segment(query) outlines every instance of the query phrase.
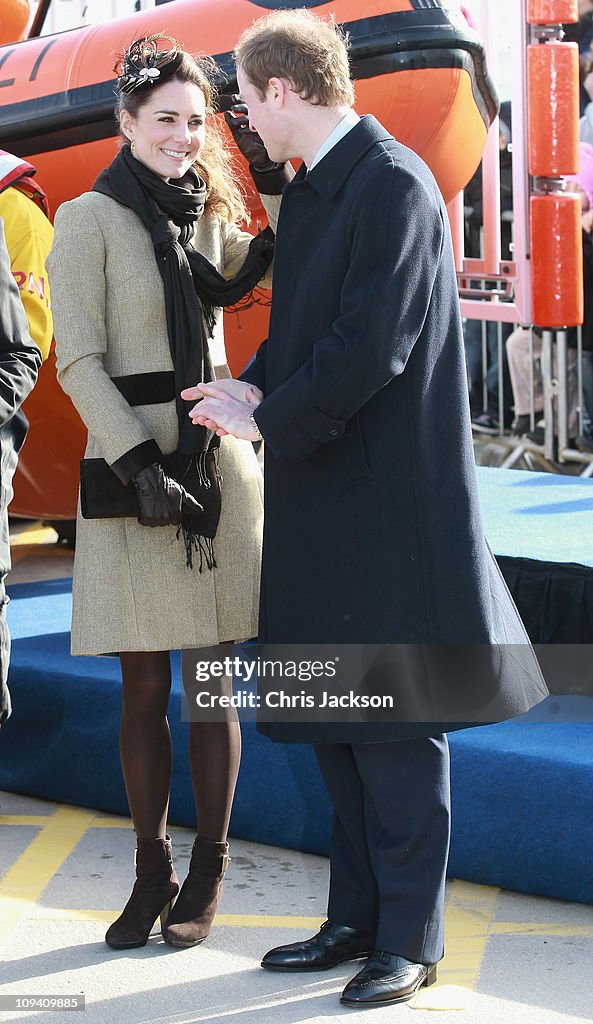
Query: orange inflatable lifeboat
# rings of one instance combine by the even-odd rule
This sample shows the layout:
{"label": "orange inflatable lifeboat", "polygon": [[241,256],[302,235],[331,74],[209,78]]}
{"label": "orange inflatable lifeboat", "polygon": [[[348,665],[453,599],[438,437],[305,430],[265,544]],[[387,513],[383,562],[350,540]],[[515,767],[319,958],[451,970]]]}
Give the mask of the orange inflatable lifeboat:
{"label": "orange inflatable lifeboat", "polygon": [[[488,129],[497,111],[496,94],[487,73],[483,45],[462,15],[447,10],[436,0],[260,0],[163,0],[156,8],[129,17],[50,36],[40,36],[0,47],[0,147],[31,160],[55,210],[61,203],[90,188],[100,169],[109,163],[117,148],[113,109],[114,55],[140,34],[164,31],[177,37],[190,52],[212,54],[225,76],[219,85],[226,94],[236,90],[231,52],[240,32],[269,9],[308,6],[324,17],[332,16],[349,31],[358,113],[371,112],[401,141],[417,151],[430,166],[447,202],[466,184],[480,161]],[[75,511],[79,459],[84,446],[84,430],[72,406],[58,387],[51,356],[25,409],[31,423],[29,438],[21,456],[12,511],[18,514],[46,518],[72,517]],[[258,305],[240,315],[231,314],[226,329],[230,364],[238,373],[266,332],[266,311]],[[264,217],[254,192],[249,193],[254,222]]]}
{"label": "orange inflatable lifeboat", "polygon": [[0,0],[0,44],[22,39],[24,37],[29,19],[30,11],[29,0]]}

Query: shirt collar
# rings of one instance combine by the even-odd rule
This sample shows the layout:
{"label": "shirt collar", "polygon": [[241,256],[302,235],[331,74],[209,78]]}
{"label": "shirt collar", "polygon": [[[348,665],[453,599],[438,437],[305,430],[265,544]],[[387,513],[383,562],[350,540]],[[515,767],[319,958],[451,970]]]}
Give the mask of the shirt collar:
{"label": "shirt collar", "polygon": [[308,169],[310,171],[323,159],[336,144],[342,140],[355,125],[359,122],[360,118],[354,109],[350,109],[344,116],[325,141],[315,155]]}
{"label": "shirt collar", "polygon": [[292,181],[285,186],[285,194],[308,187],[313,188],[323,199],[330,200],[335,197],[359,160],[377,143],[393,142],[393,136],[371,115],[364,115],[346,136],[342,138],[313,170],[308,172],[306,167],[303,163]]}

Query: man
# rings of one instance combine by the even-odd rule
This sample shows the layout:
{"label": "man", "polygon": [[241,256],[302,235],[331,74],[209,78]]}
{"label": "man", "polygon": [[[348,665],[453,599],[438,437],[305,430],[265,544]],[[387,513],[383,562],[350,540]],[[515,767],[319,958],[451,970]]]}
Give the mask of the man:
{"label": "man", "polygon": [[6,606],[8,602],[5,591],[5,579],[10,567],[10,555],[7,508],[12,496],[12,477],[16,466],[18,453],[26,435],[27,421],[19,408],[34,386],[41,361],[41,352],[31,338],[25,313],[19,295],[19,290],[13,276],[5,238],[4,223],[0,217],[0,726],[11,714],[11,705],[7,682],[10,653],[10,637],[6,620]]}
{"label": "man", "polygon": [[[252,129],[260,134],[272,162],[298,157],[304,164],[284,190],[277,235],[269,338],[240,380],[201,385],[182,393],[186,400],[205,396],[189,413],[194,421],[250,440],[265,439],[265,526],[259,639],[272,644],[435,645],[488,644],[494,637],[494,607],[503,609],[506,642],[525,643],[514,609],[484,540],[477,502],[456,280],[445,208],[431,173],[417,156],[396,142],[374,118],[355,114],[346,47],[338,28],[304,11],[282,11],[264,17],[243,34],[237,48],[238,83]],[[449,834],[448,742],[433,720],[297,726],[294,722],[260,725],[273,739],[315,742],[317,757],[334,806],[328,921],[314,938],[270,951],[261,963],[266,969],[304,972],[327,969],[346,960],[367,960],[342,993],[342,1003],[360,1007],[402,1002],[433,981],[443,950],[443,898]],[[503,671],[495,682],[503,695],[501,717],[526,709],[546,692],[534,665],[517,697]]]}

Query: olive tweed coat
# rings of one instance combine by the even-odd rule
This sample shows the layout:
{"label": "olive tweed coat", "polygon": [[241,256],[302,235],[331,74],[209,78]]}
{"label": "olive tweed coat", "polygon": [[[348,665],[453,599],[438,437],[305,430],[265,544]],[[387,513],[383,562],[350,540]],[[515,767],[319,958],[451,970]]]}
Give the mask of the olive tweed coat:
{"label": "olive tweed coat", "polygon": [[[222,509],[215,542],[216,570],[187,569],[183,540],[176,540],[176,526],[145,528],[132,518],[84,520],[78,512],[73,588],[72,654],[90,655],[107,652],[167,650],[209,645],[256,635],[262,522],[262,498],[259,468],[251,444],[226,436],[221,442]],[[54,245],[47,264],[51,283],[59,382],[72,400],[89,432],[85,458],[103,457],[110,464],[142,442],[154,438],[165,454],[177,447],[177,420],[174,402],[130,407],[110,379],[114,376],[171,370],[163,287],[150,236],[135,214],[106,196],[91,191],[62,206],[56,216]],[[226,276],[233,276],[241,266],[252,236],[208,213],[197,223],[193,244]],[[220,310],[210,350],[217,377],[229,375],[224,347],[222,316]],[[280,199],[265,197],[270,219],[274,223]]]}

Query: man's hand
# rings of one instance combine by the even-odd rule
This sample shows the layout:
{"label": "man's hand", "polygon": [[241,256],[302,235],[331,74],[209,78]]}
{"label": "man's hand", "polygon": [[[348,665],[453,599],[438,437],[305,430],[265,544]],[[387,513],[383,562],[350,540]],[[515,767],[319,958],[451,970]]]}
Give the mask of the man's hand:
{"label": "man's hand", "polygon": [[264,397],[263,392],[256,386],[231,378],[221,378],[223,379],[207,383],[200,383],[194,387],[184,389],[181,393],[181,398],[188,401],[201,399],[205,396],[219,398],[231,397],[241,402],[256,406]]}
{"label": "man's hand", "polygon": [[260,439],[250,420],[250,416],[259,403],[251,404],[239,401],[227,395],[221,398],[211,397],[205,397],[191,411],[189,415],[193,423],[202,425],[214,431],[219,436],[223,436],[227,433],[241,439],[253,441]]}
{"label": "man's hand", "polygon": [[[210,397],[222,400],[232,398],[239,402],[251,407],[250,411],[257,406],[264,397],[263,392],[254,385],[230,378],[224,378],[220,380],[208,383],[201,383],[193,387],[184,389],[180,394],[183,399],[188,401],[199,399],[198,403],[190,410],[189,415],[193,423],[201,425],[213,430],[221,437],[233,432],[224,429],[222,425],[203,415],[202,404],[205,397]],[[250,440],[256,440],[258,435],[254,435]]]}

